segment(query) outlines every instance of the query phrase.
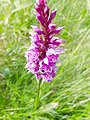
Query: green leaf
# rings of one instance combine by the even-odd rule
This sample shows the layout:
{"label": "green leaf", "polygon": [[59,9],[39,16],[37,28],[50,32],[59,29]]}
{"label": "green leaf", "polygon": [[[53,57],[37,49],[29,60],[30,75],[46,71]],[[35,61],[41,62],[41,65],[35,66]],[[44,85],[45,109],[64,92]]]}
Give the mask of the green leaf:
{"label": "green leaf", "polygon": [[50,103],[43,106],[39,108],[40,109],[36,112],[39,113],[46,113],[54,109],[58,106],[58,103],[56,102],[52,102],[54,103]]}
{"label": "green leaf", "polygon": [[3,106],[4,104],[4,100],[3,96],[0,95],[0,106]]}

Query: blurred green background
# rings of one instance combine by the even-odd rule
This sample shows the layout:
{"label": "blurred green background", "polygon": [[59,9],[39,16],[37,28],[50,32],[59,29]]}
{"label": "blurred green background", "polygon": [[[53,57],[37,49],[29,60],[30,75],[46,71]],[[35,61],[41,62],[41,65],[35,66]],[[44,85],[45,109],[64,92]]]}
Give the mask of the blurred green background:
{"label": "blurred green background", "polygon": [[29,32],[33,31],[32,30],[31,25],[37,25],[39,24],[36,20],[34,13],[35,12],[34,7],[35,0],[0,0],[0,120],[90,120],[90,0],[47,0],[49,6],[53,11],[56,7],[58,11],[57,15],[53,22],[59,26],[65,26],[65,29],[58,36],[66,41],[64,45],[65,53],[59,57],[61,58],[62,64],[57,64],[59,69],[57,75],[53,81],[49,83],[44,83],[42,87],[41,100],[41,107],[38,111],[33,111],[34,107],[34,100],[36,96],[37,92],[37,85],[34,74],[28,73],[25,68],[26,60],[24,56],[25,52],[30,44]]}

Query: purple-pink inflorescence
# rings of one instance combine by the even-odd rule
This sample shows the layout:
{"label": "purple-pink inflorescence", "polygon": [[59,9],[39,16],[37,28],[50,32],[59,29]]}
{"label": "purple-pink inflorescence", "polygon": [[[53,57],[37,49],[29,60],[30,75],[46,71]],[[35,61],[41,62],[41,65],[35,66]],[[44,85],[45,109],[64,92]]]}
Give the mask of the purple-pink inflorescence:
{"label": "purple-pink inflorescence", "polygon": [[57,11],[55,10],[51,12],[50,13],[50,9],[47,5],[46,1],[44,0],[37,0],[35,4],[36,14],[36,19],[40,22],[41,26],[41,28],[39,28],[36,26],[31,26],[34,30],[35,33],[32,33],[31,38],[32,42],[31,45],[25,55],[26,59],[27,57],[27,61],[26,68],[27,68],[29,72],[31,72],[35,75],[37,79],[41,78],[45,81],[49,82],[50,81],[55,77],[57,69],[56,64],[57,61],[60,54],[64,52],[63,51],[62,49],[58,47],[64,40],[60,39],[59,38],[54,36],[54,34],[58,34],[63,28],[63,27],[56,28],[56,25],[51,23],[54,18],[55,18],[56,14]]}

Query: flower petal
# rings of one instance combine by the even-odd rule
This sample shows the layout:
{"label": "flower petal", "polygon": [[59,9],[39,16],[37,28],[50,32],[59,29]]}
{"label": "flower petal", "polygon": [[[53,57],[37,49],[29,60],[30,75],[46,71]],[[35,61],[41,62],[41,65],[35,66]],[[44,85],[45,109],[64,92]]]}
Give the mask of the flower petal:
{"label": "flower petal", "polygon": [[53,11],[52,12],[50,15],[48,22],[50,24],[53,18],[54,19],[55,18],[57,10],[56,9]]}
{"label": "flower petal", "polygon": [[65,27],[63,26],[64,27],[60,27],[50,32],[50,35],[57,34]]}
{"label": "flower petal", "polygon": [[47,16],[48,19],[49,16],[49,12],[50,10],[48,6],[45,6],[44,12]]}
{"label": "flower petal", "polygon": [[44,57],[44,63],[48,65],[49,63],[47,56],[45,59]]}
{"label": "flower petal", "polygon": [[38,35],[41,35],[45,33],[36,26],[31,25],[31,26]]}
{"label": "flower petal", "polygon": [[49,24],[49,28],[50,30],[54,30],[56,27],[56,25],[54,24]]}
{"label": "flower petal", "polygon": [[37,12],[40,13],[41,13],[41,10],[38,4],[36,2],[34,5]]}
{"label": "flower petal", "polygon": [[36,14],[36,18],[44,27],[44,21],[41,15],[40,14]]}

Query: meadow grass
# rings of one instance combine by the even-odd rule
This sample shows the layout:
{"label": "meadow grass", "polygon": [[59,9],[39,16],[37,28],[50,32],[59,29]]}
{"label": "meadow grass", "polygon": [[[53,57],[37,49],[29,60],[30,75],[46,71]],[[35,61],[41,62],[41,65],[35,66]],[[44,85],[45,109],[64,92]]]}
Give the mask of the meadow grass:
{"label": "meadow grass", "polygon": [[47,1],[51,9],[57,8],[58,12],[56,17],[54,21],[58,26],[66,26],[59,36],[66,41],[63,47],[65,49],[65,53],[60,56],[62,63],[57,63],[58,69],[57,75],[53,81],[49,83],[44,83],[41,89],[41,106],[38,110],[34,111],[34,101],[36,97],[37,91],[37,83],[34,75],[30,73],[28,74],[27,70],[24,68],[26,63],[26,58],[25,60],[24,54],[27,48],[30,44],[29,32],[32,32],[31,25],[39,25],[34,15],[35,10],[34,9],[34,4],[35,0],[0,0],[0,119],[3,120],[90,120],[90,1],[88,0],[49,0]]}

